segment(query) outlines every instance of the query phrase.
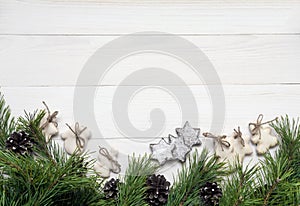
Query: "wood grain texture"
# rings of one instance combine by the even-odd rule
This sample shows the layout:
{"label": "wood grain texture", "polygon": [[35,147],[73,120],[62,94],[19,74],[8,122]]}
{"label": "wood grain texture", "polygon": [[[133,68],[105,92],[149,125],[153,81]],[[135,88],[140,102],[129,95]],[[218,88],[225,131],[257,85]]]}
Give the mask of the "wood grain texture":
{"label": "wood grain texture", "polygon": [[0,33],[5,34],[30,35],[56,35],[75,34],[79,35],[94,34],[98,35],[109,34],[126,34],[141,31],[159,31],[177,34],[259,34],[271,33],[280,34],[300,33],[299,18],[300,20],[300,1],[256,1],[252,2],[240,1],[179,1],[175,2],[171,1],[157,1],[153,3],[152,1],[116,1],[112,2],[98,1],[52,1],[43,1],[27,0],[23,1],[9,0],[0,0]]}
{"label": "wood grain texture", "polygon": [[[132,96],[128,106],[128,115],[130,120],[135,127],[141,130],[147,129],[151,125],[150,116],[150,112],[156,108],[160,108],[163,112],[166,118],[166,122],[162,131],[159,131],[157,136],[153,137],[129,136],[124,135],[119,129],[114,120],[112,106],[117,86],[106,86],[99,87],[95,97],[90,100],[95,102],[94,114],[87,114],[91,118],[95,115],[98,125],[105,139],[150,138],[166,137],[169,133],[174,134],[174,129],[183,125],[184,121],[194,121],[191,111],[182,111],[181,104],[168,92],[160,88],[146,88],[140,92]],[[224,86],[226,113],[224,126],[222,132],[229,134],[239,125],[246,132],[249,121],[255,121],[259,113],[263,113],[267,119],[271,119],[276,116],[288,114],[292,117],[300,116],[300,112],[296,109],[300,103],[300,85],[240,85],[236,86]],[[0,89],[3,92],[15,115],[22,115],[24,110],[29,111],[33,111],[38,108],[43,108],[42,101],[46,101],[51,109],[60,111],[59,116],[60,128],[61,132],[65,127],[64,123],[72,123],[75,121],[73,108],[74,102],[74,87],[4,87]],[[212,108],[210,96],[205,86],[189,86],[188,88],[195,97],[197,107],[199,115],[197,126],[201,127],[203,132],[210,131],[212,116]],[[181,87],[174,86],[173,91],[178,91],[177,96],[184,95]],[[182,119],[182,112],[187,112],[186,119]],[[85,113],[85,107],[80,112]],[[158,121],[156,118],[152,121]]]}
{"label": "wood grain texture", "polygon": [[[76,85],[77,79],[86,62],[99,48],[118,37],[119,36],[105,36],[97,37],[93,36],[81,37],[73,36],[59,37],[45,36],[41,37],[15,36],[2,36],[0,39],[0,61],[2,64],[0,68],[1,73],[0,80],[2,86],[72,86]],[[262,36],[251,35],[247,36],[192,36],[184,38],[191,42],[203,51],[211,61],[223,84],[270,84],[299,83],[300,61],[300,36],[290,35],[278,36],[274,35]],[[144,54],[135,55],[127,57],[110,68],[102,81],[99,81],[98,85],[117,85],[131,73],[142,68],[151,67],[163,68],[175,74],[184,80],[186,84],[191,85],[206,84],[185,64],[167,55],[149,53],[145,52]],[[155,80],[156,76],[149,76],[149,81]],[[140,84],[135,81],[130,84]],[[186,50],[187,55],[192,51]],[[175,44],[174,48],[180,50]],[[100,58],[99,65],[103,62]],[[163,79],[161,84],[166,84]],[[176,85],[177,81],[171,84]]]}

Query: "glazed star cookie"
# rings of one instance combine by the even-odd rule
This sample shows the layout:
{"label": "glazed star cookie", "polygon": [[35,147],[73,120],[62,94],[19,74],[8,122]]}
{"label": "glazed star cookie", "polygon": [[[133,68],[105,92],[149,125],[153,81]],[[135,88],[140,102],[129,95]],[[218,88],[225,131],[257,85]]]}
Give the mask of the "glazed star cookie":
{"label": "glazed star cookie", "polygon": [[160,165],[164,165],[167,161],[172,160],[174,160],[173,155],[173,151],[175,147],[175,145],[171,143],[170,139],[166,140],[163,138],[158,142],[160,143],[154,144],[150,144],[150,148],[152,153],[152,159],[157,160]]}
{"label": "glazed star cookie", "polygon": [[174,145],[174,148],[172,152],[173,154],[173,158],[178,160],[185,163],[187,154],[191,151],[191,148],[187,145],[184,142],[184,140],[182,136],[176,137],[169,135],[168,139],[169,138],[172,145]]}
{"label": "glazed star cookie", "polygon": [[201,145],[200,136],[200,128],[192,128],[189,122],[187,121],[186,121],[183,128],[176,128],[176,132],[178,136],[178,137],[182,137],[183,141],[184,139],[184,144],[190,147],[190,148],[195,145]]}
{"label": "glazed star cookie", "polygon": [[257,119],[256,123],[249,123],[249,128],[251,135],[252,135],[251,140],[255,145],[256,143],[256,150],[259,155],[265,154],[270,148],[274,147],[278,144],[278,140],[276,136],[273,133],[272,135],[272,130],[270,126],[268,124],[276,120],[277,120],[277,118],[273,119],[273,120],[262,123],[263,116],[264,115],[260,114]]}

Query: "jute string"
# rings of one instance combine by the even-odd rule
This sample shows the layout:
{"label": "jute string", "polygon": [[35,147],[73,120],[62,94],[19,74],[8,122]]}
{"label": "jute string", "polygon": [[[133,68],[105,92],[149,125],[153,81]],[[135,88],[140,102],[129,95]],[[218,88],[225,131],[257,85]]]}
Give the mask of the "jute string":
{"label": "jute string", "polygon": [[230,147],[230,143],[229,142],[225,140],[226,136],[227,135],[218,136],[214,135],[211,133],[203,133],[203,134],[205,137],[214,138],[217,143],[221,146],[222,151],[224,151],[224,150],[223,146],[228,147]]}
{"label": "jute string", "polygon": [[[263,118],[263,114],[260,114],[257,119],[256,123],[249,123],[249,129],[252,135],[259,135],[259,139],[261,139],[261,129],[262,125],[268,124],[272,122],[277,120],[278,118],[277,116],[275,119],[268,121],[262,123]],[[253,130],[252,128],[251,130],[250,126],[254,126]]]}

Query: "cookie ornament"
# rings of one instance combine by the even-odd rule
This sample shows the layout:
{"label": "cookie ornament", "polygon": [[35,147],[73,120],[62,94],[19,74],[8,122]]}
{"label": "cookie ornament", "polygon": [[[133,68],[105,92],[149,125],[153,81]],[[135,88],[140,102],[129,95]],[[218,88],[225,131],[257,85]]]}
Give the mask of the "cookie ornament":
{"label": "cookie ornament", "polygon": [[106,148],[102,147],[99,146],[99,152],[97,160],[95,163],[94,168],[98,175],[104,178],[108,178],[109,177],[111,172],[118,174],[121,170],[121,165],[117,162],[118,151],[111,149],[108,151]]}
{"label": "cookie ornament", "polygon": [[238,130],[234,129],[234,132],[231,138],[232,138],[230,141],[232,145],[235,157],[238,157],[239,163],[241,163],[242,165],[245,156],[247,155],[251,155],[253,153],[252,148],[249,143],[250,143],[250,137],[248,136],[243,136],[242,138],[242,132],[240,131],[240,127],[238,127]]}
{"label": "cookie ornament", "polygon": [[270,126],[268,124],[278,119],[276,118],[270,121],[264,122],[262,123],[263,116],[264,115],[260,114],[257,119],[256,123],[249,123],[249,128],[251,135],[252,135],[251,140],[255,145],[256,143],[256,150],[259,155],[264,154],[271,148],[276,146],[278,144],[278,140],[276,136],[272,134],[272,130]]}
{"label": "cookie ornament", "polygon": [[177,128],[175,129],[177,136],[169,135],[168,138],[162,138],[159,143],[155,144],[150,144],[150,148],[152,153],[152,159],[157,160],[160,165],[164,165],[167,161],[178,160],[182,163],[186,161],[186,157],[188,153],[192,150],[192,147],[197,145],[201,145],[200,137],[200,128],[192,128],[187,120],[183,128]]}
{"label": "cookie ornament", "polygon": [[91,132],[86,128],[88,127],[80,126],[78,122],[76,122],[75,125],[71,126],[67,124],[66,124],[69,129],[64,133],[61,136],[61,137],[64,141],[64,147],[66,151],[68,154],[72,154],[76,151],[78,151],[80,153],[84,152],[86,148],[87,142],[91,137]]}
{"label": "cookie ornament", "polygon": [[185,144],[184,140],[182,136],[176,137],[169,135],[168,138],[172,145],[174,145],[174,148],[172,152],[173,154],[173,158],[180,161],[181,162],[185,162],[187,154],[191,151],[191,147]]}
{"label": "cookie ornament", "polygon": [[151,159],[156,160],[159,164],[160,165],[164,165],[167,161],[174,160],[173,153],[174,148],[175,150],[175,145],[171,143],[171,141],[170,139],[166,140],[163,138],[156,144],[150,144],[150,148],[152,153]]}
{"label": "cookie ornament", "polygon": [[186,121],[183,128],[176,128],[175,130],[178,136],[183,138],[184,142],[184,144],[190,147],[197,145],[201,145],[203,143],[200,140],[200,128],[192,128],[189,122],[187,121]]}
{"label": "cookie ornament", "polygon": [[58,111],[56,111],[51,114],[49,108],[45,102],[43,100],[43,103],[46,108],[46,112],[47,112],[42,119],[40,123],[40,127],[47,143],[50,141],[53,136],[57,135],[59,131],[58,130],[58,126],[57,119]]}
{"label": "cookie ornament", "polygon": [[214,140],[214,144],[215,154],[220,162],[224,162],[226,163],[233,164],[235,160],[236,157],[235,156],[233,147],[230,141],[232,140],[232,138],[225,136],[227,135],[217,136],[210,133],[203,133],[203,136],[211,138],[215,139]]}

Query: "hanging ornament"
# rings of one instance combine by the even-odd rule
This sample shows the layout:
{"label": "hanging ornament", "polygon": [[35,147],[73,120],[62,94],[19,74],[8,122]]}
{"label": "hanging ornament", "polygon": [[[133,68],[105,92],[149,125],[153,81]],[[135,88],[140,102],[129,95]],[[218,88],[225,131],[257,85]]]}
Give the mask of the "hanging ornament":
{"label": "hanging ornament", "polygon": [[201,186],[200,192],[200,196],[203,203],[207,206],[217,206],[219,205],[219,201],[222,196],[222,190],[218,185],[216,182],[210,183],[211,182],[207,182],[202,188]]}
{"label": "hanging ornament", "polygon": [[43,103],[46,108],[46,112],[47,112],[42,119],[40,123],[40,126],[44,135],[46,139],[46,142],[49,142],[52,137],[58,134],[58,126],[57,119],[58,111],[56,111],[51,114],[49,108],[45,102],[43,100]]}
{"label": "hanging ornament", "polygon": [[119,179],[117,179],[111,178],[110,180],[106,182],[103,189],[105,196],[106,199],[117,199],[118,197],[119,190],[118,187],[120,183]]}
{"label": "hanging ornament", "polygon": [[247,136],[242,137],[242,132],[240,131],[240,127],[238,127],[238,130],[234,129],[234,132],[231,138],[233,139],[230,141],[232,145],[235,157],[238,157],[239,163],[241,163],[242,165],[245,155],[250,155],[253,153],[252,148],[249,144],[250,142],[250,138],[251,137]]}
{"label": "hanging ornament", "polygon": [[176,132],[179,137],[183,137],[185,145],[191,147],[195,145],[201,145],[200,136],[200,128],[193,128],[191,127],[189,122],[187,120],[183,128],[176,128]]}
{"label": "hanging ornament", "polygon": [[66,151],[68,154],[72,154],[76,151],[78,151],[80,153],[84,152],[86,148],[87,142],[90,138],[91,136],[91,132],[86,128],[88,127],[80,126],[78,122],[76,122],[75,125],[71,126],[67,124],[66,124],[69,129],[64,133],[61,136],[64,141],[64,147]]}
{"label": "hanging ornament", "polygon": [[152,153],[152,159],[157,160],[160,165],[164,165],[167,161],[171,160],[175,160],[174,159],[172,151],[174,150],[175,146],[174,144],[171,144],[170,139],[167,141],[163,138],[158,142],[160,143],[154,144],[150,144],[150,148]]}
{"label": "hanging ornament", "polygon": [[163,175],[157,175],[153,174],[147,178],[146,184],[147,186],[146,195],[147,195],[146,200],[150,206],[158,206],[165,205],[168,199],[170,184]]}
{"label": "hanging ornament", "polygon": [[118,151],[111,149],[109,151],[105,148],[99,146],[99,154],[97,160],[97,161],[94,166],[95,171],[101,176],[101,177],[106,178],[110,176],[110,172],[116,173],[116,174],[120,173],[121,169],[121,165],[117,162]]}
{"label": "hanging ornament", "polygon": [[277,118],[277,117],[274,119],[273,120],[262,123],[263,117],[263,116],[264,115],[260,114],[257,119],[256,123],[249,123],[249,128],[251,135],[252,135],[251,140],[257,146],[256,150],[258,154],[265,154],[269,149],[270,148],[274,147],[278,144],[278,140],[276,136],[272,134],[272,130],[270,126],[268,124],[278,119]]}
{"label": "hanging ornament", "polygon": [[24,155],[29,154],[30,154],[34,151],[32,150],[33,146],[33,141],[29,136],[28,134],[27,134],[23,131],[19,132],[13,132],[10,136],[6,141],[6,149],[10,150],[18,154]]}
{"label": "hanging ornament", "polygon": [[219,161],[221,162],[225,162],[234,163],[236,157],[235,156],[234,152],[233,147],[231,144],[231,138],[226,136],[227,135],[217,136],[210,133],[203,133],[203,136],[211,138],[215,139],[214,140],[214,147],[215,153],[218,158]]}
{"label": "hanging ornament", "polygon": [[158,161],[160,165],[163,165],[168,161],[174,160],[178,160],[185,163],[187,154],[191,151],[192,147],[192,146],[201,144],[201,142],[199,138],[200,130],[199,128],[192,128],[189,123],[190,122],[186,122],[183,128],[177,128],[176,131],[178,137],[172,136],[174,135],[169,135],[167,139],[163,138],[162,138],[158,144],[150,144],[150,148],[152,153],[152,159],[156,160]]}

